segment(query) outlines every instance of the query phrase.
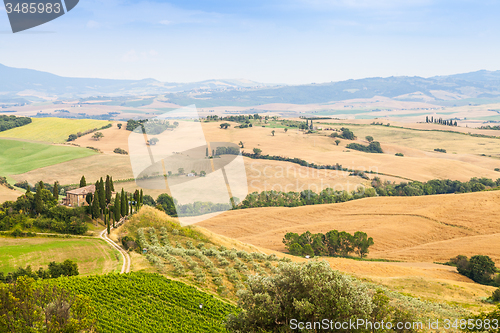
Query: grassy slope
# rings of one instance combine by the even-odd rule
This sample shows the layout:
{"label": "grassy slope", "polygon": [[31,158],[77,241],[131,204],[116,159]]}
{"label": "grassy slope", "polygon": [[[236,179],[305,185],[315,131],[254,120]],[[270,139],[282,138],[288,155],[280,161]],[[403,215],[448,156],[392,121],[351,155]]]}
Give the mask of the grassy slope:
{"label": "grassy slope", "polygon": [[15,238],[0,237],[0,271],[7,273],[13,271],[18,267],[25,267],[29,264],[35,270],[41,267],[46,268],[49,262],[53,261],[60,262],[69,259],[77,261],[81,275],[100,274],[112,272],[119,267],[119,257],[115,251],[103,241],[99,239],[83,238],[71,238],[67,239],[53,238]]}
{"label": "grassy slope", "polygon": [[54,146],[38,143],[34,143],[12,140],[0,139],[0,175],[4,176],[23,173],[36,169],[72,160],[97,154],[93,151],[86,148]]}
{"label": "grassy slope", "polygon": [[[179,332],[202,333],[226,332],[223,322],[228,314],[235,311],[235,307],[185,284],[167,279],[157,274],[132,272],[128,274],[113,274],[102,276],[61,278],[44,282],[58,285],[90,298],[97,317],[97,330],[102,333],[125,332]],[[203,304],[203,309],[199,309],[199,304]]]}
{"label": "grassy slope", "polygon": [[52,118],[32,118],[33,122],[27,125],[2,132],[0,132],[0,137],[14,138],[46,142],[61,143],[65,142],[70,134],[74,134],[88,130],[101,127],[109,123],[108,121],[85,119],[80,119],[76,120],[72,119]]}

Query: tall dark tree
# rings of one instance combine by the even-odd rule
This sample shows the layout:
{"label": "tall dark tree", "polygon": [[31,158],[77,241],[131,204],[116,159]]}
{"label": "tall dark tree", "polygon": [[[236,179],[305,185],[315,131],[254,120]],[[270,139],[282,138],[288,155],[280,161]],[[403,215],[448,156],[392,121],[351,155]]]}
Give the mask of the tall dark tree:
{"label": "tall dark tree", "polygon": [[44,185],[43,181],[39,181],[38,183],[38,187],[41,187],[39,188],[44,189]]}
{"label": "tall dark tree", "polygon": [[143,204],[143,191],[141,188],[140,192],[139,201],[139,209]]}
{"label": "tall dark tree", "polygon": [[105,192],[106,198],[106,202],[108,205],[111,201],[112,196],[111,183],[109,175],[107,175],[105,185]]}
{"label": "tall dark tree", "polygon": [[53,188],[53,196],[55,199],[57,201],[59,197],[59,191],[58,182],[55,182]]}
{"label": "tall dark tree", "polygon": [[82,176],[80,180],[80,185],[79,183],[80,188],[83,187],[87,186],[86,180],[85,177],[86,176]]}
{"label": "tall dark tree", "polygon": [[93,199],[93,194],[91,193],[87,193],[86,197],[86,201],[89,206],[91,206]]}
{"label": "tall dark tree", "polygon": [[104,184],[102,177],[101,178],[99,182],[99,201],[102,212],[106,207],[106,194]]}
{"label": "tall dark tree", "polygon": [[120,195],[121,194],[117,193],[116,194],[114,205],[114,220],[119,221],[121,216],[121,200]]}
{"label": "tall dark tree", "polygon": [[99,200],[97,196],[94,196],[94,199],[92,203],[92,218],[95,219],[99,217],[100,213],[100,207]]}
{"label": "tall dark tree", "polygon": [[121,216],[124,217],[127,215],[128,210],[127,199],[124,191],[122,187],[121,196]]}
{"label": "tall dark tree", "polygon": [[115,191],[113,181],[112,176],[110,176],[110,187],[112,192],[114,192]]}

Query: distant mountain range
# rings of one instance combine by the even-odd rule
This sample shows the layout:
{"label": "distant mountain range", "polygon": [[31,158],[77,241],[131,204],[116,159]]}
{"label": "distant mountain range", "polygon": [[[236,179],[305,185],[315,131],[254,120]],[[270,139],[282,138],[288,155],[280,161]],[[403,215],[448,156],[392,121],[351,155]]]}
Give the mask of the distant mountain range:
{"label": "distant mountain range", "polygon": [[210,80],[192,83],[171,83],[161,82],[154,79],[132,80],[121,80],[86,78],[71,78],[58,76],[50,73],[28,69],[13,68],[0,64],[0,102],[10,100],[20,99],[22,97],[30,99],[41,97],[76,98],[95,96],[126,96],[124,95],[162,94],[170,92],[177,92],[197,90],[207,90],[244,88],[262,86],[262,84],[247,80]]}
{"label": "distant mountain range", "polygon": [[213,80],[191,83],[173,83],[161,82],[154,79],[132,80],[122,80],[63,77],[48,73],[29,69],[12,68],[0,64],[0,103],[10,103],[23,100],[35,101],[45,97],[70,98],[83,98],[91,96],[111,96],[154,95],[165,94],[171,101],[180,105],[201,104],[206,107],[224,105],[254,105],[272,103],[290,103],[297,104],[326,103],[334,101],[381,96],[399,100],[422,101],[440,105],[473,103],[478,104],[500,100],[500,71],[480,71],[469,73],[427,78],[417,77],[406,77],[370,78],[327,83],[290,86],[283,85],[277,86],[266,85],[246,80]]}

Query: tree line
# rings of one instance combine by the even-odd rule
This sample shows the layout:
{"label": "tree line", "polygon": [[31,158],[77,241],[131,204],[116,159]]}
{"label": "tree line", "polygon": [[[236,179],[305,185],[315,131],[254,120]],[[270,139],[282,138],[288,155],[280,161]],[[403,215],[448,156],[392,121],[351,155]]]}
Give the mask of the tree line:
{"label": "tree line", "polygon": [[441,118],[434,118],[432,115],[429,119],[429,116],[426,116],[426,123],[431,123],[440,124],[448,126],[458,126],[457,121],[443,119]]}
{"label": "tree line", "polygon": [[466,256],[462,255],[458,255],[445,264],[457,267],[458,273],[463,275],[480,284],[500,287],[500,270],[496,268],[495,264],[489,256],[481,255],[473,255],[470,259]]}
{"label": "tree line", "polygon": [[379,177],[375,177],[372,181],[372,188],[359,188],[355,191],[341,191],[327,188],[318,193],[308,190],[297,192],[267,191],[250,193],[235,209],[241,209],[263,207],[294,207],[319,204],[328,204],[344,202],[368,197],[383,196],[418,196],[440,194],[463,193],[477,192],[489,189],[500,187],[500,178],[495,181],[485,178],[473,178],[466,182],[447,180],[441,180],[437,179],[426,182],[413,181],[396,184],[389,181],[383,182]]}
{"label": "tree line", "polygon": [[364,145],[357,143],[351,143],[345,146],[347,147],[345,148],[352,149],[364,152],[373,153],[383,153],[383,151],[379,142],[375,141],[369,143],[369,145]]}
{"label": "tree line", "polygon": [[23,277],[27,277],[31,278],[35,280],[42,279],[57,278],[61,276],[74,276],[79,275],[78,264],[71,260],[68,259],[61,263],[58,263],[54,261],[49,263],[47,269],[43,269],[41,266],[37,271],[32,270],[31,266],[28,265],[26,268],[19,267],[13,272],[6,274],[4,272],[0,272],[0,282],[5,283],[11,283],[15,282],[18,278]]}
{"label": "tree line", "polygon": [[369,252],[368,248],[374,244],[372,236],[368,238],[366,233],[359,231],[355,232],[354,235],[344,231],[332,230],[325,234],[321,233],[313,234],[307,231],[300,235],[299,234],[290,232],[285,235],[282,241],[290,254],[298,256],[336,256],[346,257],[351,253],[355,253],[361,258],[365,257]]}
{"label": "tree line", "polygon": [[[111,123],[108,124],[103,126],[99,128],[96,128],[88,130],[82,132],[78,132],[75,134],[70,134],[68,137],[67,141],[70,142],[75,140],[78,138],[91,133],[101,130],[102,130],[113,127]],[[101,136],[95,138],[99,139],[104,136],[102,134],[101,132]]]}
{"label": "tree line", "polygon": [[23,126],[31,123],[32,119],[28,117],[19,117],[11,115],[11,116],[4,115],[0,115],[0,132],[8,130],[14,128]]}

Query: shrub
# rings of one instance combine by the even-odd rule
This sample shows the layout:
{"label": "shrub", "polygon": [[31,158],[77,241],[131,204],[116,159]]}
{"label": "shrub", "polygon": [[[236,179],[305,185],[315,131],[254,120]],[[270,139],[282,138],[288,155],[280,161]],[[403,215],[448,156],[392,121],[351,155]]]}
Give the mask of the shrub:
{"label": "shrub", "polygon": [[493,301],[496,302],[500,302],[500,288],[498,289],[493,292],[491,297],[489,298]]}
{"label": "shrub", "polygon": [[298,322],[312,322],[319,318],[328,318],[333,321],[342,321],[348,318],[368,318],[375,307],[366,288],[358,285],[350,278],[332,270],[326,262],[309,262],[304,265],[293,263],[279,265],[278,274],[264,277],[259,275],[250,276],[247,282],[250,288],[238,291],[238,306],[242,311],[235,315],[230,315],[228,319],[227,328],[229,332],[280,332],[288,326],[293,323],[292,318]]}
{"label": "shrub", "polygon": [[121,148],[115,148],[114,151],[114,153],[126,155],[128,155],[128,152],[125,150]]}
{"label": "shrub", "polygon": [[399,156],[403,157],[405,155],[402,153],[396,153],[395,156]]}
{"label": "shrub", "polygon": [[435,149],[434,150],[434,151],[439,152],[446,153],[446,150],[445,149],[437,148]]}

